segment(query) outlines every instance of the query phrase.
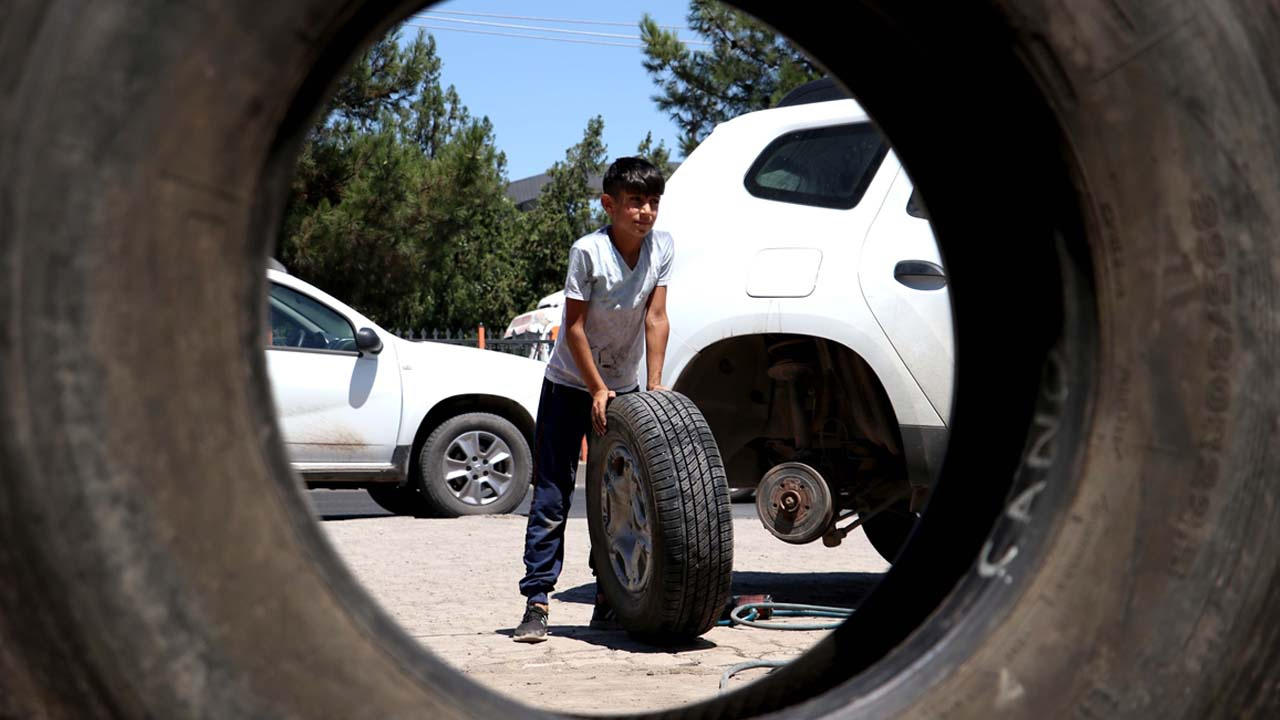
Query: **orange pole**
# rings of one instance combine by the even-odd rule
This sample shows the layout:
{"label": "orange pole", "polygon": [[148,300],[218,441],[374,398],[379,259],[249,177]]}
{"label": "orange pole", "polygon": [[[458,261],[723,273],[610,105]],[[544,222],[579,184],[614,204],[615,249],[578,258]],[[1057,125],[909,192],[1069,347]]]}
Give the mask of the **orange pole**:
{"label": "orange pole", "polygon": [[485,328],[482,322],[478,327],[478,349],[486,349],[485,336]]}
{"label": "orange pole", "polygon": [[587,439],[585,435],[582,440],[580,455],[580,461],[586,462],[588,451]]}

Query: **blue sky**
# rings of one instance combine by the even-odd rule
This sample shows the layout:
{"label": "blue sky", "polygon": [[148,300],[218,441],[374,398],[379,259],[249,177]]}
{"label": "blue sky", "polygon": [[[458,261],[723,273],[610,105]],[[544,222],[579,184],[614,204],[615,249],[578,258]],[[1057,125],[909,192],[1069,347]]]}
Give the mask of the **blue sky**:
{"label": "blue sky", "polygon": [[[543,172],[564,157],[565,150],[579,141],[590,117],[601,115],[604,120],[604,138],[610,158],[632,154],[647,132],[652,131],[655,142],[662,139],[678,160],[675,125],[649,99],[658,90],[642,66],[643,52],[636,48],[480,34],[476,31],[517,35],[546,34],[524,29],[537,26],[567,28],[577,32],[634,36],[636,40],[585,34],[559,36],[587,42],[639,45],[637,23],[646,11],[662,25],[685,26],[689,0],[640,0],[634,3],[592,3],[570,0],[517,1],[513,0],[450,0],[436,4],[409,20],[406,37],[420,29],[414,25],[430,25],[424,31],[434,36],[443,66],[443,85],[454,85],[473,116],[488,116],[494,126],[498,148],[507,154],[508,176],[512,181]],[[623,25],[600,25],[520,19],[533,17],[627,23]],[[692,33],[681,32],[682,39],[698,40]]]}

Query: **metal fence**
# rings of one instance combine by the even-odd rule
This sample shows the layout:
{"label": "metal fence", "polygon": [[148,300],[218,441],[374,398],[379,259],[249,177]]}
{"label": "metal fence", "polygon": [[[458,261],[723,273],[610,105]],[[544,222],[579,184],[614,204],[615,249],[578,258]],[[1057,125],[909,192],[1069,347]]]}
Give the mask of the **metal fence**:
{"label": "metal fence", "polygon": [[550,358],[550,354],[554,344],[553,340],[536,339],[502,338],[486,341],[486,349],[494,350],[522,356],[537,360],[546,361]]}
{"label": "metal fence", "polygon": [[[548,360],[555,341],[534,336],[513,338],[484,338],[483,349],[518,355],[542,361]],[[398,337],[415,342],[433,342],[472,347],[481,347],[481,341],[478,329],[472,331],[450,330],[407,330],[393,329],[391,332]]]}

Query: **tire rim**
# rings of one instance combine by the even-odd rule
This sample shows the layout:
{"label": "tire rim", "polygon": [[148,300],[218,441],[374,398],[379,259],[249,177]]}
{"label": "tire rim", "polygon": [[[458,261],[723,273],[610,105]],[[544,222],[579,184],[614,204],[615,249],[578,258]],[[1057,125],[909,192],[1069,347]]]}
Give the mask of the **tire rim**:
{"label": "tire rim", "polygon": [[493,433],[477,430],[462,433],[451,441],[444,455],[442,466],[445,487],[462,503],[474,506],[483,506],[495,502],[504,496],[515,477],[513,456],[509,446],[504,439]]}
{"label": "tire rim", "polygon": [[611,565],[615,575],[624,588],[632,594],[639,594],[646,588],[651,574],[653,547],[648,511],[644,478],[631,452],[620,444],[609,449],[604,471],[601,504],[601,518]]}

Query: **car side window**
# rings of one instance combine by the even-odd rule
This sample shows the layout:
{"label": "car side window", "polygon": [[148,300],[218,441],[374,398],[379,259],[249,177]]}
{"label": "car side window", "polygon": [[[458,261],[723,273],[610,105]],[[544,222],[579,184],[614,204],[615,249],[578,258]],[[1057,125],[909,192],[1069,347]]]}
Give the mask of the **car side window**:
{"label": "car side window", "polygon": [[293,348],[350,352],[357,352],[354,328],[346,318],[315,299],[282,285],[272,283],[269,298],[271,331],[270,346],[280,348]]}
{"label": "car side window", "polygon": [[792,132],[775,139],[757,158],[746,175],[745,184],[748,191],[755,196],[772,200],[827,208],[848,209],[855,207],[865,192],[889,148],[880,135],[868,122]]}

